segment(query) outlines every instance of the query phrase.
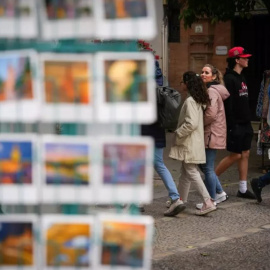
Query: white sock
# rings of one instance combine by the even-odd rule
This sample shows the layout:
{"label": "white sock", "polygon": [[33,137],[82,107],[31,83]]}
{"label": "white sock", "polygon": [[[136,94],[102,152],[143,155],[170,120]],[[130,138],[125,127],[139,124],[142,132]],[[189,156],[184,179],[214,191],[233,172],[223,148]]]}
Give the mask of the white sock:
{"label": "white sock", "polygon": [[245,193],[247,190],[247,181],[243,180],[240,180],[239,183],[239,190],[241,193]]}

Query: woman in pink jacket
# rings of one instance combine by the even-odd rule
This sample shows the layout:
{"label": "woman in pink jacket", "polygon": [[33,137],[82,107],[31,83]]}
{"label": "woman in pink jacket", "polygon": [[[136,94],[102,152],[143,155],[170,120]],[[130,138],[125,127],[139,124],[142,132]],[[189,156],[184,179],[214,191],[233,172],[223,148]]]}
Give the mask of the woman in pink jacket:
{"label": "woman in pink jacket", "polygon": [[[205,184],[208,191],[211,197],[215,202],[216,204],[224,201],[228,198],[227,194],[223,191],[222,187],[214,169],[217,149],[226,149],[226,120],[224,106],[223,101],[230,96],[228,90],[224,86],[223,77],[220,71],[216,68],[210,64],[206,64],[203,68],[201,73],[201,77],[208,89],[209,99],[210,97],[210,103],[207,107],[204,113],[204,133],[206,157],[206,163],[200,165],[202,170],[205,175]],[[202,204],[197,204],[196,206],[199,210],[202,206]]]}

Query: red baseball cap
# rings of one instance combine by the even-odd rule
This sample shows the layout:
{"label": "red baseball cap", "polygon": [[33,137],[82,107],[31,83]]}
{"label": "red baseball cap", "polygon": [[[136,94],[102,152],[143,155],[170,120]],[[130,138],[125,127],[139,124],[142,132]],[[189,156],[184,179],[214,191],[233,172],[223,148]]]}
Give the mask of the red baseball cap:
{"label": "red baseball cap", "polygon": [[247,53],[245,49],[242,47],[233,47],[233,48],[229,50],[228,55],[229,58],[233,58],[237,57],[246,58],[253,56],[252,55]]}

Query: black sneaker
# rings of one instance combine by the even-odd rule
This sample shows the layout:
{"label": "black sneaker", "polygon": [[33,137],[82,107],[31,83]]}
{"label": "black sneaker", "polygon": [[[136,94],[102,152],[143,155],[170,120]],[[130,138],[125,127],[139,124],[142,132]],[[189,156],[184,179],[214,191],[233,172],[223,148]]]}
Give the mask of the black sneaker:
{"label": "black sneaker", "polygon": [[261,191],[262,193],[262,187],[261,189],[258,185],[259,179],[257,178],[255,178],[251,180],[251,186],[253,191],[255,195],[257,200],[259,203],[262,202]]}
{"label": "black sneaker", "polygon": [[255,195],[251,192],[248,190],[244,193],[243,193],[239,191],[237,193],[237,197],[249,199],[256,199]]}

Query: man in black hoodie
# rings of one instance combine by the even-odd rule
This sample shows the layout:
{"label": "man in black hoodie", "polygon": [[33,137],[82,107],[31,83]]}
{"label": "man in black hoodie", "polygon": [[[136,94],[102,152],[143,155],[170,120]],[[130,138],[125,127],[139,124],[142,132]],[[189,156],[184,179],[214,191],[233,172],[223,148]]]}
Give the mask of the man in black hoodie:
{"label": "man in black hoodie", "polygon": [[228,168],[232,165],[237,162],[239,175],[239,188],[237,196],[242,198],[255,199],[255,196],[247,188],[247,182],[248,164],[249,156],[253,134],[253,130],[251,124],[251,118],[248,95],[248,90],[244,76],[241,74],[243,69],[248,67],[248,63],[250,55],[241,47],[235,47],[231,49],[230,48],[227,60],[228,64],[224,78],[225,85],[230,93],[230,97],[224,101],[227,125],[227,150],[231,153],[223,159],[221,161],[216,168],[216,173],[218,177]]}

